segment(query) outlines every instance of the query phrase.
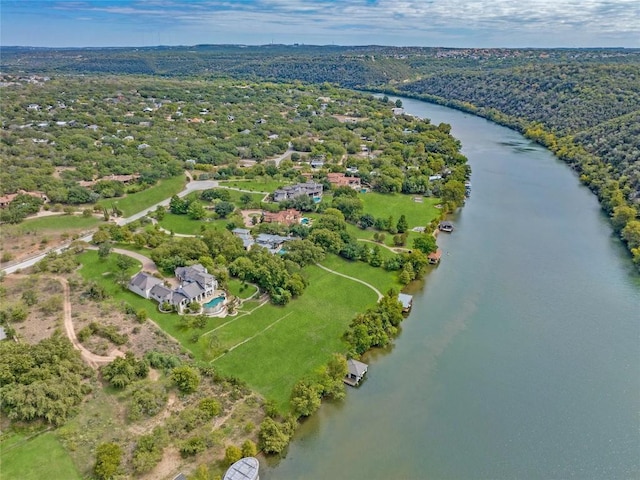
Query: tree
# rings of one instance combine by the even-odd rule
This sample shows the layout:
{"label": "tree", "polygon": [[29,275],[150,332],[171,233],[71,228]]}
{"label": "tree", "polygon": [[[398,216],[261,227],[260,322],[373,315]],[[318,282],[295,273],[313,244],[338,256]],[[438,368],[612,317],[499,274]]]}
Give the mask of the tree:
{"label": "tree", "polygon": [[403,104],[401,99],[397,99],[395,102],[396,107],[401,109]]}
{"label": "tree", "polygon": [[196,369],[188,365],[183,365],[173,369],[171,375],[171,379],[180,391],[184,393],[192,393],[196,391],[200,383],[200,374]]}
{"label": "tree", "polygon": [[640,220],[630,220],[627,224],[622,231],[622,237],[627,243],[631,249],[634,249],[640,247]]}
{"label": "tree", "polygon": [[187,214],[190,218],[194,220],[198,220],[203,219],[206,215],[206,211],[201,203],[197,201],[192,201],[187,210]]}
{"label": "tree", "polygon": [[455,207],[461,206],[464,202],[466,191],[465,187],[463,182],[456,180],[451,180],[444,184],[441,190],[441,196],[443,201],[451,204]]}
{"label": "tree", "polygon": [[614,208],[612,216],[612,224],[615,230],[619,232],[632,220],[636,218],[637,214],[636,210],[632,207],[625,205]]}
{"label": "tree", "polygon": [[321,403],[321,389],[319,386],[308,381],[299,381],[294,387],[291,396],[291,404],[293,411],[298,417],[305,416],[309,416],[319,408]]}
{"label": "tree", "polygon": [[270,453],[277,454],[282,452],[288,444],[290,435],[284,425],[278,423],[271,418],[267,417],[261,424],[259,434],[259,447],[266,453]]}
{"label": "tree", "polygon": [[112,249],[112,247],[111,243],[107,241],[100,244],[99,243],[98,250],[98,255],[101,260],[105,260],[109,255]]}
{"label": "tree", "polygon": [[413,240],[413,248],[418,250],[427,255],[437,250],[437,246],[435,238],[429,234],[423,234]]}
{"label": "tree", "polygon": [[235,207],[232,202],[222,201],[218,203],[217,203],[214,208],[215,213],[221,217],[221,218],[225,218],[235,210]]}
{"label": "tree", "polygon": [[250,194],[246,193],[243,193],[240,197],[240,203],[245,207],[251,203],[252,202],[252,198]]}
{"label": "tree", "polygon": [[176,195],[172,196],[170,201],[169,208],[170,212],[177,215],[182,215],[187,213],[188,206],[189,206],[188,202],[180,198]]}
{"label": "tree", "polygon": [[370,214],[365,214],[361,216],[359,220],[359,224],[360,228],[365,229],[372,227],[375,223],[375,218]]}
{"label": "tree", "polygon": [[225,449],[225,454],[224,463],[227,468],[234,463],[240,460],[243,456],[241,449],[233,445],[230,446]]}
{"label": "tree", "polygon": [[117,443],[103,443],[98,445],[96,453],[96,462],[94,468],[94,472],[99,480],[109,480],[115,477],[120,467],[123,453],[122,449]]}
{"label": "tree", "polygon": [[396,229],[398,233],[405,233],[408,229],[408,223],[405,215],[403,214],[402,214],[399,219],[397,223]]}
{"label": "tree", "polygon": [[257,448],[256,444],[252,441],[248,439],[242,444],[241,449],[243,458],[250,457],[255,457],[257,454]]}

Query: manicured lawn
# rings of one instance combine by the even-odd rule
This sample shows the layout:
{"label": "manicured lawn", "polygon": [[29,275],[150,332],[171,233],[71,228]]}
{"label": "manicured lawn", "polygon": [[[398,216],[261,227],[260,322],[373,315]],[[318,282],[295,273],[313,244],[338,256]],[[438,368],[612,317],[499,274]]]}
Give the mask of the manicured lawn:
{"label": "manicured lawn", "polygon": [[89,229],[98,225],[102,220],[95,217],[84,217],[80,215],[57,215],[53,216],[43,217],[25,220],[22,224],[18,225],[17,228],[22,229],[26,229],[30,231],[39,231],[46,230],[50,231],[61,230],[68,230]]}
{"label": "manicured lawn", "polygon": [[257,290],[257,286],[250,284],[244,284],[240,280],[231,278],[228,282],[228,288],[230,293],[235,296],[241,299],[245,299],[251,297]]}
{"label": "manicured lawn", "polygon": [[397,281],[398,272],[393,272],[387,271],[382,268],[376,268],[360,261],[348,261],[343,259],[336,255],[329,255],[320,263],[326,267],[336,271],[362,280],[373,285],[384,294],[391,288],[393,288],[399,291],[403,286]]}
{"label": "manicured lawn", "polygon": [[214,332],[222,348],[228,348],[252,336],[256,336],[213,362],[214,367],[226,375],[232,375],[243,380],[267,398],[274,400],[283,412],[288,408],[291,389],[296,382],[328,361],[332,353],[346,351],[346,346],[341,337],[354,316],[374,304],[377,298],[374,291],[363,285],[335,275],[314,266],[305,268],[310,284],[303,295],[283,308],[268,304],[258,309],[251,315],[241,317]]}
{"label": "manicured lawn", "polygon": [[391,215],[396,223],[403,213],[406,217],[410,228],[417,226],[426,226],[435,218],[440,216],[441,211],[434,206],[441,202],[439,198],[423,198],[423,203],[418,203],[413,200],[414,195],[392,194],[385,194],[371,192],[358,195],[363,201],[364,206],[363,213],[368,213],[377,218],[382,218],[386,219]]}
{"label": "manicured lawn", "polygon": [[[240,197],[247,194],[251,197],[251,201],[255,203],[260,203],[265,196],[265,194],[261,193],[251,193],[236,191],[238,190],[224,189],[229,192],[230,196],[230,201],[240,208],[243,208],[240,199]],[[226,184],[222,184],[222,186],[229,186]],[[245,188],[241,186],[237,188]]]}
{"label": "manicured lawn", "polygon": [[219,182],[220,186],[232,187],[255,192],[264,192],[271,193],[282,186],[292,183],[289,182],[274,180],[267,176],[266,178],[249,180],[235,180],[221,181]]}
{"label": "manicured lawn", "polygon": [[[377,294],[364,285],[325,271],[315,266],[307,267],[304,272],[310,283],[304,294],[283,307],[266,304],[250,314],[223,318],[210,318],[203,330],[186,330],[180,327],[180,317],[175,314],[163,314],[158,311],[156,303],[138,296],[116,285],[114,281],[115,257],[101,262],[94,250],[79,255],[83,266],[80,273],[104,286],[117,303],[126,302],[137,310],[142,309],[170,335],[174,337],[200,361],[213,361],[213,366],[224,374],[244,380],[254,389],[266,397],[273,400],[283,412],[288,409],[290,392],[296,382],[328,361],[332,353],[347,351],[342,336],[354,316],[376,302]],[[372,284],[387,285],[378,272],[365,265],[355,266],[343,262],[344,271],[358,276],[365,275]],[[341,259],[336,259],[332,266],[340,266]],[[256,307],[253,300],[246,307]],[[226,350],[231,351],[215,359]]]}
{"label": "manicured lawn", "polygon": [[8,440],[13,445],[8,445],[3,441],[0,451],[0,463],[1,467],[0,476],[4,479],[36,480],[47,479],[55,479],[78,480],[82,478],[69,456],[52,432],[46,432],[28,440],[13,437]]}
{"label": "manicured lawn", "polygon": [[161,227],[169,231],[176,233],[188,235],[199,235],[203,233],[203,227],[207,229],[217,228],[218,229],[224,229],[229,222],[231,221],[230,218],[224,219],[210,219],[194,220],[188,217],[188,215],[177,215],[169,213],[166,213],[163,219],[158,223]]}
{"label": "manicured lawn", "polygon": [[166,199],[183,190],[186,181],[184,175],[180,175],[172,178],[160,180],[157,185],[140,192],[129,195],[123,198],[105,199],[98,201],[98,204],[109,209],[112,205],[116,205],[123,213],[124,218],[134,214]]}

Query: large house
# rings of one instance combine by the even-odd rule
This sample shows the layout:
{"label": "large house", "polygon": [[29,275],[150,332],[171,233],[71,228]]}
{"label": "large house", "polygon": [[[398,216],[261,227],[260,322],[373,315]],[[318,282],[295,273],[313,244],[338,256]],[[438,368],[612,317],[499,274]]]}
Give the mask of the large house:
{"label": "large house", "polygon": [[328,173],[327,176],[330,184],[336,187],[340,187],[345,186],[358,190],[361,188],[361,181],[359,177],[349,177],[342,173]]}
{"label": "large house", "polygon": [[289,226],[299,223],[302,217],[302,213],[295,209],[288,209],[276,213],[268,212],[263,212],[263,222],[268,223],[280,223]]}
{"label": "large house", "polygon": [[279,202],[305,195],[312,198],[316,197],[318,198],[322,196],[323,188],[322,184],[320,184],[313,182],[305,182],[307,183],[302,183],[284,187],[275,191],[273,194],[274,201]]}
{"label": "large house", "polygon": [[284,243],[291,240],[291,237],[286,237],[278,235],[267,234],[261,233],[256,238],[256,244],[262,247],[266,248],[272,253],[277,253],[281,251]]}
{"label": "large house", "polygon": [[129,290],[145,298],[152,299],[161,304],[169,302],[180,314],[192,302],[202,302],[213,295],[218,283],[214,276],[208,273],[206,268],[199,264],[176,268],[175,275],[181,283],[177,289],[171,289],[165,286],[163,281],[145,272],[140,272],[133,277],[128,286]]}

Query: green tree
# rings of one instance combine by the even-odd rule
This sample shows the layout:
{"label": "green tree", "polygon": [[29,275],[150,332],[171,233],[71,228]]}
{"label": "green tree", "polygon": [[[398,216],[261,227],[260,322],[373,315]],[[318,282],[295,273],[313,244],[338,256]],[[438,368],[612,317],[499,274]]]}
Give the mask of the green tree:
{"label": "green tree", "polygon": [[293,388],[291,396],[291,404],[294,414],[299,417],[304,416],[309,416],[319,408],[321,403],[321,394],[322,390],[320,386],[307,381],[299,381]]}
{"label": "green tree", "polygon": [[225,452],[224,465],[227,467],[238,461],[243,457],[241,449],[236,446],[232,445],[226,448]]}
{"label": "green tree", "polygon": [[173,369],[171,376],[173,382],[182,393],[192,393],[196,391],[200,383],[200,375],[196,368],[187,365],[183,365]]}
{"label": "green tree", "polygon": [[217,215],[221,218],[225,218],[235,210],[235,207],[233,203],[225,201],[221,201],[215,205],[214,210]]}
{"label": "green tree", "polygon": [[437,251],[437,246],[435,238],[429,234],[423,234],[413,240],[413,248],[418,250],[425,254],[428,254]]}
{"label": "green tree", "polygon": [[194,220],[198,220],[203,219],[206,215],[206,211],[201,203],[197,201],[192,201],[187,210],[187,214],[190,218]]}
{"label": "green tree", "polygon": [[275,421],[271,418],[267,417],[261,424],[259,434],[259,447],[266,453],[276,454],[280,453],[285,449],[289,442],[290,434],[287,430],[286,426]]}
{"label": "green tree", "polygon": [[98,446],[96,452],[96,462],[94,468],[94,472],[98,479],[103,480],[110,480],[116,476],[120,468],[123,452],[121,447],[116,443],[103,443]]}
{"label": "green tree", "polygon": [[403,214],[402,214],[399,219],[396,226],[396,229],[398,233],[405,233],[408,229],[408,223],[405,215]]}
{"label": "green tree", "polygon": [[243,442],[243,443],[241,447],[242,456],[243,458],[250,457],[255,457],[257,454],[257,448],[256,444],[252,441],[248,439]]}

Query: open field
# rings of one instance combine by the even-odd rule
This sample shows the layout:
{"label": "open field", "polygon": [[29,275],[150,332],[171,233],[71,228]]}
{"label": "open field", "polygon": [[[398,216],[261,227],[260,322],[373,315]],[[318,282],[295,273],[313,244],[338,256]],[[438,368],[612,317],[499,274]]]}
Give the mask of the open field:
{"label": "open field", "polygon": [[283,186],[291,183],[292,182],[274,180],[269,177],[264,178],[258,178],[251,180],[239,180],[219,181],[219,186],[238,188],[243,190],[247,190],[255,192],[265,192],[270,193]]}
{"label": "open field", "polygon": [[82,477],[74,465],[70,457],[52,432],[47,432],[28,439],[16,433],[0,443],[0,476],[7,480],[34,480],[51,479],[80,480]]}
{"label": "open field", "polygon": [[[405,214],[410,229],[417,226],[426,226],[435,218],[439,217],[441,213],[440,209],[434,207],[440,202],[440,199],[432,197],[425,198],[418,195],[390,194],[384,194],[372,192],[358,195],[363,202],[364,206],[363,213],[368,213],[377,218],[387,218],[392,216],[395,222],[397,222],[401,214]],[[418,197],[423,199],[422,203],[414,202],[413,197]]]}
{"label": "open field", "polygon": [[46,248],[54,247],[71,240],[76,236],[93,228],[102,223],[100,219],[93,217],[85,217],[78,215],[57,215],[24,220],[24,222],[14,225],[5,224],[0,227],[0,248],[2,252],[2,262],[23,259],[31,255],[40,253]]}
{"label": "open field", "polygon": [[122,198],[116,198],[104,199],[97,202],[99,205],[110,209],[113,204],[121,210],[124,217],[130,216],[134,214],[166,199],[181,191],[184,187],[186,181],[183,175],[161,180],[154,186],[143,191],[128,195]]}
{"label": "open field", "polygon": [[[399,290],[403,287],[397,280],[399,272],[387,271],[382,268],[376,268],[360,261],[347,261],[334,254],[330,254],[320,263],[324,266],[340,273],[360,279],[373,285],[384,294],[391,288]],[[389,250],[382,248],[382,253]],[[393,255],[390,251],[389,254]]]}
{"label": "open field", "polygon": [[275,401],[280,410],[284,412],[288,408],[291,389],[297,381],[327,362],[333,352],[345,352],[346,346],[341,337],[355,315],[376,302],[376,295],[373,290],[363,285],[312,266],[305,269],[311,284],[302,296],[283,307],[266,304],[251,315],[243,316],[208,335],[216,335],[221,345],[227,349],[253,336],[250,341],[238,346],[213,362],[214,367],[227,375],[235,376],[248,382],[250,386],[266,397]]}

